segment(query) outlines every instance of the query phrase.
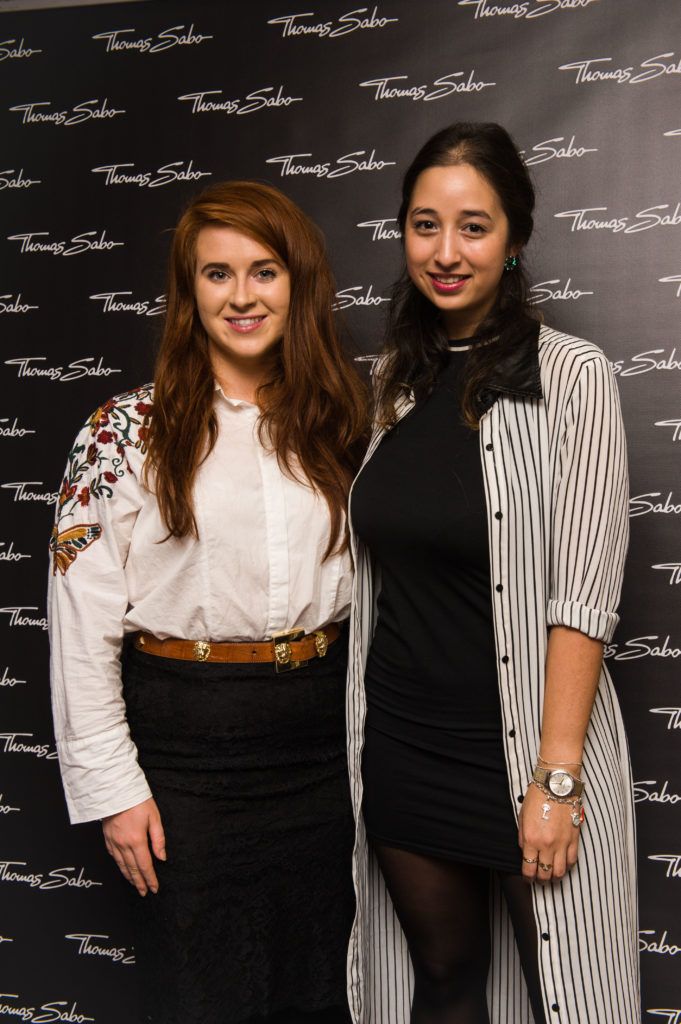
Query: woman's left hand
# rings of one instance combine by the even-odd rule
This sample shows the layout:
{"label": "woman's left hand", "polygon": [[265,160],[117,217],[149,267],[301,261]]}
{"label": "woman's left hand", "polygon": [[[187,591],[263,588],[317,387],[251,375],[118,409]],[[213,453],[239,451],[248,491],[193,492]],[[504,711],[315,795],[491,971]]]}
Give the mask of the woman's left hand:
{"label": "woman's left hand", "polygon": [[537,786],[530,784],[525,795],[519,818],[519,842],[522,852],[522,875],[529,882],[546,882],[562,879],[566,873],[577,861],[580,828],[574,825],[572,819],[574,808],[571,804],[561,804],[549,799]]}

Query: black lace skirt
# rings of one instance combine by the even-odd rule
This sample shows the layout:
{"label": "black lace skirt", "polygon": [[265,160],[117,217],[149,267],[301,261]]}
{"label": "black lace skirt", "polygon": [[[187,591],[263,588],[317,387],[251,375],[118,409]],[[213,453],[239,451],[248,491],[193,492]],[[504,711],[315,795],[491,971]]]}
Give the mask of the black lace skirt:
{"label": "black lace skirt", "polygon": [[202,664],[156,657],[130,649],[124,658],[124,693],[132,735],[165,827],[168,860],[156,863],[160,892],[134,898],[135,945],[145,1022],[161,1024],[232,1024],[264,1020],[347,1021],[345,954],[354,910],[350,863],[354,834],[346,767],[344,701],[347,634],[330,646],[327,656],[289,673],[277,675],[271,665]]}

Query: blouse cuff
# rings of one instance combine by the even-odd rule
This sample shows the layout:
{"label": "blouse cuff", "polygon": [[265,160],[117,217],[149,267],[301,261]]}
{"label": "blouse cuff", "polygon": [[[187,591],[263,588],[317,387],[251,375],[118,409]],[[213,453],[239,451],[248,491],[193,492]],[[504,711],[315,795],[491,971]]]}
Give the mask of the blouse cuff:
{"label": "blouse cuff", "polygon": [[97,820],[133,807],[152,796],[147,780],[137,760],[137,752],[125,724],[116,729],[86,739],[57,741],[57,745],[70,821],[74,824]]}
{"label": "blouse cuff", "polygon": [[593,639],[607,643],[611,640],[619,620],[619,616],[615,613],[592,608],[575,601],[560,601],[552,598],[548,603],[547,614],[547,625],[552,626],[564,626],[578,630]]}

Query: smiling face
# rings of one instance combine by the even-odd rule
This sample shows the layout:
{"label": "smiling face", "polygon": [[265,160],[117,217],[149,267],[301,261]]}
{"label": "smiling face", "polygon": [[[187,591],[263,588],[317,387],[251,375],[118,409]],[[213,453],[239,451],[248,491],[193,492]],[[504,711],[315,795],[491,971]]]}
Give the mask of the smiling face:
{"label": "smiling face", "polygon": [[504,258],[519,251],[509,243],[509,224],[497,194],[487,181],[469,163],[442,167],[430,167],[419,175],[412,193],[405,225],[405,254],[408,273],[416,287],[439,309],[450,340],[472,336],[494,304],[504,267]]}
{"label": "smiling face", "polygon": [[290,298],[290,280],[288,270],[274,254],[257,241],[228,226],[210,225],[201,229],[196,241],[195,300],[199,316],[208,338],[208,351],[216,378],[226,392],[242,398],[237,381],[264,379],[276,355],[288,318]]}

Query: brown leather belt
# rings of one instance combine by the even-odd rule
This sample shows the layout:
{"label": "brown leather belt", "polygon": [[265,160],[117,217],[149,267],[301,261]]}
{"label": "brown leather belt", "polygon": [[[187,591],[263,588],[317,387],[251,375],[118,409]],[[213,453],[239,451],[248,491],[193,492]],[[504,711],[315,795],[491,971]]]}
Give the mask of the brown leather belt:
{"label": "brown leather belt", "polygon": [[329,645],[335,641],[341,633],[339,623],[331,623],[323,628],[306,635],[302,629],[294,629],[273,634],[273,640],[260,642],[237,642],[233,643],[183,640],[170,638],[161,640],[146,632],[139,633],[135,641],[136,648],[148,654],[174,659],[218,663],[273,663],[277,672],[284,672],[304,665],[312,658],[325,656]]}

